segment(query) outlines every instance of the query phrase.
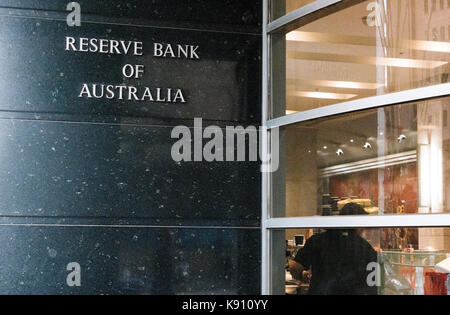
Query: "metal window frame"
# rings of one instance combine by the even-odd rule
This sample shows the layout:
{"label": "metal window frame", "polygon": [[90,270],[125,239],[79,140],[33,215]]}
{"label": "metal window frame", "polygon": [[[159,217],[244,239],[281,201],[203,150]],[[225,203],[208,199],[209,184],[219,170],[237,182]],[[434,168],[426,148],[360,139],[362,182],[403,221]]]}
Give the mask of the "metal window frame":
{"label": "metal window frame", "polygon": [[[262,125],[269,130],[266,136],[262,140],[262,154],[270,154],[270,129],[315,119],[367,109],[409,102],[448,96],[450,95],[450,83],[436,85],[345,102],[306,111],[269,120],[270,96],[270,36],[278,32],[287,32],[295,26],[305,24],[302,19],[308,20],[323,11],[329,6],[342,4],[345,8],[344,0],[318,0],[285,15],[271,22],[269,20],[269,0],[263,0],[263,11],[262,88]],[[355,228],[359,227],[376,228],[407,227],[443,227],[450,226],[450,214],[418,214],[396,215],[366,216],[354,216],[346,218],[340,217],[299,217],[271,218],[271,198],[269,194],[271,190],[271,173],[262,173],[261,230],[262,249],[261,291],[263,295],[272,294],[271,240],[273,231],[282,229],[299,228]]]}
{"label": "metal window frame", "polygon": [[376,96],[359,99],[352,101],[344,102],[301,112],[272,119],[266,122],[266,125],[268,129],[284,126],[292,124],[325,117],[357,111],[382,107],[392,105],[417,101],[439,97],[442,97],[450,95],[450,83],[446,83],[436,85],[397,92]]}
{"label": "metal window frame", "polygon": [[[269,282],[270,276],[270,267],[268,262],[268,258],[270,254],[269,237],[270,231],[267,226],[268,220],[268,186],[268,182],[269,178],[266,173],[262,173],[261,182],[261,194],[262,198],[261,203],[261,266],[261,293],[265,295],[270,293],[270,286]],[[269,85],[268,76],[268,40],[269,36],[267,31],[269,11],[269,0],[263,0],[263,24],[262,47],[262,124],[263,128],[266,126],[268,118],[268,83]],[[268,135],[260,139],[261,143],[261,154],[267,157],[268,151]]]}
{"label": "metal window frame", "polygon": [[[281,29],[287,25],[293,23],[301,18],[318,11],[326,7],[342,2],[342,0],[318,0],[297,9],[271,22],[267,26],[267,32],[271,33],[277,31]],[[267,12],[266,18],[269,19],[269,12]],[[268,2],[266,8],[269,8],[269,4]]]}
{"label": "metal window frame", "polygon": [[361,216],[356,216],[348,217],[338,216],[322,217],[318,216],[310,217],[297,217],[275,218],[268,219],[266,223],[267,229],[284,229],[293,228],[297,229],[314,228],[379,228],[406,227],[422,227],[426,228],[433,227],[442,227],[450,225],[450,214],[442,213],[437,213],[433,214],[409,214],[387,215]]}

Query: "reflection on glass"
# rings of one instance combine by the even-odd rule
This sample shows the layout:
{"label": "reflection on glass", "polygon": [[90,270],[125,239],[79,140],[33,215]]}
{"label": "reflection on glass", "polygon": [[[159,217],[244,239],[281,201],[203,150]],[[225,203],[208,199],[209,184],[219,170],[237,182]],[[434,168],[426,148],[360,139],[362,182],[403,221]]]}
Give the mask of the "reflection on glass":
{"label": "reflection on glass", "polygon": [[274,180],[285,177],[285,185],[274,185],[272,195],[277,204],[286,206],[274,209],[273,217],[323,216],[338,215],[343,207],[350,202],[360,204],[370,215],[421,213],[441,213],[450,211],[450,123],[449,119],[450,105],[450,97],[416,102],[340,115],[300,123],[284,127],[281,133],[284,137],[281,148],[280,169],[272,175]]}
{"label": "reflection on glass", "polygon": [[[290,229],[286,230],[286,254],[285,269],[286,273],[285,286],[286,294],[296,295],[313,294],[353,294],[366,295],[370,294],[387,295],[448,295],[450,291],[450,283],[448,275],[450,271],[450,228],[382,228],[384,229],[332,230],[312,229],[302,230]],[[295,241],[300,236],[304,236],[307,241],[302,244]]]}
{"label": "reflection on glass", "polygon": [[270,3],[270,20],[272,21],[283,16],[284,15],[304,6],[308,4],[317,1],[315,0],[271,0]]}
{"label": "reflection on glass", "polygon": [[[286,99],[285,103],[273,100],[272,118],[351,100],[449,82],[450,28],[448,17],[450,6],[450,2],[442,1],[432,7],[427,5],[431,1],[415,0],[405,0],[377,1],[369,0],[349,7],[316,20],[283,36],[273,36],[272,55],[278,68],[283,59],[286,70],[284,84],[276,83],[274,92],[275,98]],[[273,68],[274,73],[280,70]]]}

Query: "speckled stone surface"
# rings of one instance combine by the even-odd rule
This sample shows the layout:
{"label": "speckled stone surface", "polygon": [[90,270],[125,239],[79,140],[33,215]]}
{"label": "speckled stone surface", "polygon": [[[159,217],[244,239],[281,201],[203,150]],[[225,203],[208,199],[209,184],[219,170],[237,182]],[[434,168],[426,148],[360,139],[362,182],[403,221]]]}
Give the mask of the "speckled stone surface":
{"label": "speckled stone surface", "polygon": [[[198,117],[215,120],[250,121],[257,122],[260,116],[260,38],[254,35],[199,31],[192,31],[143,27],[138,27],[85,23],[80,27],[68,27],[65,21],[20,18],[0,16],[0,37],[6,42],[2,47],[0,57],[0,109],[17,111],[95,115],[148,117],[187,119]],[[91,84],[120,85],[142,87],[180,89],[184,92],[186,103],[163,103],[129,100],[79,97],[84,83]],[[66,37],[143,41],[143,56],[104,54],[66,51]],[[199,46],[198,53],[200,60],[191,60],[153,57],[153,45],[160,42],[175,45],[179,44]],[[127,79],[122,74],[122,69],[127,64],[141,64],[145,66],[145,71],[141,79]]]}
{"label": "speckled stone surface", "polygon": [[[0,237],[4,242],[0,259],[0,294],[239,294],[256,293],[259,286],[258,260],[260,243],[259,230],[231,229],[159,228],[65,227],[1,227]],[[70,262],[77,262],[81,267],[81,285],[70,287],[65,283],[69,272],[65,269]]]}
{"label": "speckled stone surface", "polygon": [[[4,242],[0,259],[0,294],[258,294],[260,290],[260,175],[258,162],[174,162],[171,157],[171,129],[180,124],[192,127],[194,117],[203,117],[203,126],[259,125],[261,109],[261,0],[192,0],[180,2],[175,0],[133,1],[80,1],[82,12],[82,27],[68,27],[65,20],[67,1],[0,0],[0,209],[0,237]],[[184,104],[78,98],[83,83],[119,84],[181,88],[187,97]],[[144,56],[96,54],[65,51],[65,36],[143,41]],[[151,57],[152,42],[199,45],[200,60],[164,59]],[[81,266],[81,286],[70,287],[66,282],[66,265],[75,261]],[[125,79],[121,72],[124,64],[145,64],[145,73],[141,79]]]}

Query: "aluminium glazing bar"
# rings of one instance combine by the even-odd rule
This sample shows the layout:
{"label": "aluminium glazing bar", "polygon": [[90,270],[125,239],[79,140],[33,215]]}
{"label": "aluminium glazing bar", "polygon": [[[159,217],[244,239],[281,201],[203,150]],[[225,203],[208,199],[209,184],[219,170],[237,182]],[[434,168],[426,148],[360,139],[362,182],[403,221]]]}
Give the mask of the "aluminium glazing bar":
{"label": "aluminium glazing bar", "polygon": [[325,217],[321,216],[313,217],[272,218],[267,221],[267,228],[272,229],[297,228],[357,228],[361,227],[368,228],[410,227],[444,227],[449,225],[450,221],[450,213],[442,213],[440,214],[415,214],[393,215],[361,216],[333,216]]}
{"label": "aluminium glazing bar", "polygon": [[[262,172],[261,189],[262,190],[261,195],[262,196],[261,203],[261,292],[264,296],[270,294],[270,275],[271,275],[269,258],[270,256],[270,230],[267,229],[266,225],[269,213],[268,202],[268,194],[269,176],[266,172]],[[268,37],[266,34],[266,30],[268,21],[269,5],[268,0],[263,0],[263,36],[262,40],[263,44],[262,49],[262,122],[263,129],[268,119]],[[259,140],[262,141],[262,154],[267,156],[269,151],[268,142],[268,137],[267,133],[262,133],[266,135]]]}
{"label": "aluminium glazing bar", "polygon": [[341,114],[362,110],[397,104],[423,100],[438,97],[442,97],[450,95],[450,83],[446,83],[437,85],[409,90],[382,95],[365,98],[327,106],[322,107],[293,114],[273,119],[267,122],[267,128],[273,128],[280,127],[292,124],[329,116]]}
{"label": "aluminium glazing bar", "polygon": [[343,0],[319,0],[314,2],[313,2],[291,12],[279,18],[268,24],[265,34],[270,33],[285,26],[286,25],[299,19],[305,16],[320,10],[331,5],[341,2]]}

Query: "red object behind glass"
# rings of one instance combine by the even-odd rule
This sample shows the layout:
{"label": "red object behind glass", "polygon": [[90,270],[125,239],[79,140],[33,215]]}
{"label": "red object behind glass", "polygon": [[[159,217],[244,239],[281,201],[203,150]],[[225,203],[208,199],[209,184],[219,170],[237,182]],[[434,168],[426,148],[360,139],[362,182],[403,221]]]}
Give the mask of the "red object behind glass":
{"label": "red object behind glass", "polygon": [[447,289],[446,284],[447,278],[447,274],[443,273],[431,272],[430,271],[425,273],[425,278],[424,291],[425,295],[447,295]]}

